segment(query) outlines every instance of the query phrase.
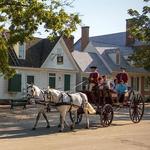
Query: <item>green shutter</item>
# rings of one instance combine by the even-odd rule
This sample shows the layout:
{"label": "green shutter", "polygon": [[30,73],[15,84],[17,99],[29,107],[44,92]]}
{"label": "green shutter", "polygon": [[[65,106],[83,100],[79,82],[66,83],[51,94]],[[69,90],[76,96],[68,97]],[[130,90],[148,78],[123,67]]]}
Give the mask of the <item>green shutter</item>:
{"label": "green shutter", "polygon": [[12,77],[14,78],[9,79],[8,82],[8,91],[13,92],[21,92],[21,74],[17,74]]}
{"label": "green shutter", "polygon": [[49,77],[49,84],[50,88],[55,88],[55,77]]}
{"label": "green shutter", "polygon": [[64,80],[64,91],[66,91],[70,90],[70,75],[66,74],[65,73]]}

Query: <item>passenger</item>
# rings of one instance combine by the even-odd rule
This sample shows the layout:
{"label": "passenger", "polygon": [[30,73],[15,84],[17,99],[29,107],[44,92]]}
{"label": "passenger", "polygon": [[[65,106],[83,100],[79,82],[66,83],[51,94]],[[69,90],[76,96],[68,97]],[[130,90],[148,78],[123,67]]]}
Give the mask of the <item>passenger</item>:
{"label": "passenger", "polygon": [[127,85],[125,84],[124,83],[122,79],[120,83],[116,85],[116,90],[118,94],[123,94],[127,92]]}
{"label": "passenger", "polygon": [[127,92],[128,88],[126,84],[125,85],[123,80],[121,80],[119,84],[116,85],[116,90],[118,94],[118,102],[123,102],[125,97],[125,93]]}
{"label": "passenger", "polygon": [[97,67],[96,66],[92,66],[90,67],[91,71],[91,72],[89,76],[89,91],[92,91],[93,87],[97,86],[99,82],[99,78],[100,76],[97,70]]}
{"label": "passenger", "polygon": [[121,72],[116,75],[116,79],[117,78],[119,84],[123,79],[124,84],[127,84],[128,80],[128,75],[126,71],[126,68],[124,67],[119,68],[121,69]]}
{"label": "passenger", "polygon": [[114,81],[110,83],[110,87],[112,91],[113,92],[117,92],[116,89],[117,83],[118,85],[118,80],[116,79],[114,79]]}

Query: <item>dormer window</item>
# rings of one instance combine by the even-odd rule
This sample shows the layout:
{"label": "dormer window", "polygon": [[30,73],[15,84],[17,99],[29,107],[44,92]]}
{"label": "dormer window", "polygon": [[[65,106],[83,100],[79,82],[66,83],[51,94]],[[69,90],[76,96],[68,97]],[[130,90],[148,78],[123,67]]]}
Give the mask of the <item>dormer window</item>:
{"label": "dormer window", "polygon": [[25,59],[25,43],[21,44],[20,42],[19,44],[19,59]]}
{"label": "dormer window", "polygon": [[111,52],[108,54],[109,56],[115,64],[119,65],[120,63],[120,51],[118,50],[114,50],[116,51]]}

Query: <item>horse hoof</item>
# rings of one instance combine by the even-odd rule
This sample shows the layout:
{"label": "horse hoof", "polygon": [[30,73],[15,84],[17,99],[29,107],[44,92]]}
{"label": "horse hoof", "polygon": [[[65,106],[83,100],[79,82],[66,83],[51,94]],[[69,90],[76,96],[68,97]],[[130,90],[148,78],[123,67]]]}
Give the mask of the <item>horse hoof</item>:
{"label": "horse hoof", "polygon": [[89,126],[86,126],[86,129],[89,129]]}
{"label": "horse hoof", "polygon": [[59,128],[62,126],[59,124],[58,127]]}
{"label": "horse hoof", "polygon": [[33,129],[32,127],[32,130],[36,130],[35,126]]}
{"label": "horse hoof", "polygon": [[47,124],[46,128],[50,128],[49,124],[48,126]]}
{"label": "horse hoof", "polygon": [[63,130],[59,130],[59,132],[63,132]]}

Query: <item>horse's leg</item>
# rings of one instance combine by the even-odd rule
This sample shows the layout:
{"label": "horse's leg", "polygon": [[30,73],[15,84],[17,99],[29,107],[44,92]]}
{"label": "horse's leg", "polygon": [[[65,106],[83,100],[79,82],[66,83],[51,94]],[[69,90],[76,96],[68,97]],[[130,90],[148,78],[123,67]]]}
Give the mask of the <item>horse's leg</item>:
{"label": "horse's leg", "polygon": [[74,129],[75,128],[75,124],[77,119],[77,111],[73,111],[74,117],[73,124],[71,125],[71,129]]}
{"label": "horse's leg", "polygon": [[58,124],[58,128],[62,127],[61,126],[61,120],[62,118],[60,114],[60,123]]}
{"label": "horse's leg", "polygon": [[34,130],[35,130],[38,122],[41,115],[41,111],[39,111],[37,117],[36,116],[36,121],[33,128],[31,129]]}
{"label": "horse's leg", "polygon": [[43,116],[45,119],[47,123],[47,127],[45,128],[50,128],[50,125],[47,117],[44,110],[43,109],[42,115],[43,113]]}
{"label": "horse's leg", "polygon": [[86,109],[83,111],[85,112],[86,120],[86,128],[89,129],[89,119],[88,110]]}
{"label": "horse's leg", "polygon": [[[67,127],[69,127],[68,122],[67,124],[66,119],[64,122]],[[58,128],[62,127],[61,126],[61,121],[58,125]],[[60,116],[60,121],[62,118],[60,114]]]}
{"label": "horse's leg", "polygon": [[64,123],[66,123],[65,120],[67,111],[65,110],[67,109],[63,109],[63,111],[60,111],[61,118],[60,116],[61,121],[60,119],[61,127],[60,131],[61,133],[64,129]]}

